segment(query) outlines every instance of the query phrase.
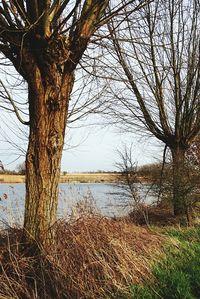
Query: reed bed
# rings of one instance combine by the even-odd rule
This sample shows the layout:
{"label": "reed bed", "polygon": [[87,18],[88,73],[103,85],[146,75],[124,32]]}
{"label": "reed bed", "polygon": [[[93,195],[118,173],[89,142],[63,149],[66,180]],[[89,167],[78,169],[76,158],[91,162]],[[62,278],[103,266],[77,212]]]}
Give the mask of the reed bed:
{"label": "reed bed", "polygon": [[66,298],[73,299],[89,298],[93,299],[98,298],[129,298],[129,287],[133,284],[140,284],[145,280],[152,280],[151,268],[153,262],[163,253],[162,249],[163,237],[148,230],[123,221],[117,221],[96,215],[81,215],[81,217],[70,222],[60,221],[55,225],[56,238],[52,247],[42,251],[38,256],[29,256],[23,249],[23,244],[21,244],[22,230],[16,228],[2,231],[0,237],[0,298],[3,299],[44,299],[42,298],[62,299]]}

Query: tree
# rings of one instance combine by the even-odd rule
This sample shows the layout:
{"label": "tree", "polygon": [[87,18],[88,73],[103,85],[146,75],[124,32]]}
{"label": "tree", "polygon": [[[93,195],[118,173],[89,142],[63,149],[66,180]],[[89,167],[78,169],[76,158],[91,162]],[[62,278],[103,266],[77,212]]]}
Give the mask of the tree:
{"label": "tree", "polygon": [[25,175],[26,173],[26,171],[25,162],[21,162],[23,163],[18,164],[17,169],[18,174]]}
{"label": "tree", "polygon": [[200,197],[199,199],[200,189],[200,135],[198,134],[197,138],[196,138],[194,143],[191,146],[186,153],[186,159],[188,167],[190,170],[191,185],[193,188],[192,196],[191,198],[193,206],[198,207],[199,205]]}
{"label": "tree", "polygon": [[199,175],[200,169],[200,135],[198,134],[197,138],[196,138],[194,143],[193,143],[188,151],[187,150],[186,156],[188,163],[191,167],[193,170],[193,174],[196,174],[197,176],[197,172]]}
{"label": "tree", "polygon": [[3,96],[10,105],[12,110],[23,124],[29,126],[29,140],[26,158],[26,198],[24,228],[24,239],[30,243],[36,242],[44,246],[50,243],[54,237],[52,227],[56,220],[56,214],[58,199],[58,185],[60,173],[60,163],[64,142],[65,130],[68,118],[68,107],[75,76],[75,70],[86,48],[91,37],[97,28],[118,12],[124,6],[116,2],[111,12],[105,13],[109,0],[79,0],[75,1],[63,0],[19,0],[2,0],[0,6],[0,50],[3,56],[8,59],[26,83],[28,91],[28,99],[29,121],[23,121],[15,101],[11,98],[2,82]]}
{"label": "tree", "polygon": [[108,106],[108,113],[115,119],[115,123],[129,131],[133,131],[136,124],[139,129],[147,131],[170,148],[173,162],[173,205],[174,215],[184,220],[188,208],[184,189],[186,176],[184,176],[185,168],[185,158],[186,152],[194,141],[200,130],[200,3],[196,0],[165,0],[157,0],[148,3],[137,15],[131,14],[128,8],[123,9],[127,19],[122,24],[120,18],[111,21],[108,26],[110,34],[110,44],[105,45],[103,50],[108,61],[103,64],[113,62],[109,75],[105,74],[104,78],[109,82],[112,77],[113,82],[109,86],[109,92],[106,97],[111,99]]}
{"label": "tree", "polygon": [[0,172],[4,172],[5,171],[2,161],[0,159]]}
{"label": "tree", "polygon": [[118,175],[117,184],[116,182],[117,191],[112,194],[114,194],[118,195],[116,196],[121,199],[124,206],[128,205],[133,207],[137,209],[140,205],[142,201],[138,191],[139,191],[139,187],[138,186],[139,182],[137,172],[137,164],[133,160],[132,153],[133,155],[132,148],[132,144],[129,149],[126,144],[122,149],[123,150],[117,149],[118,159],[118,160],[115,164],[116,168],[117,168],[119,173]]}

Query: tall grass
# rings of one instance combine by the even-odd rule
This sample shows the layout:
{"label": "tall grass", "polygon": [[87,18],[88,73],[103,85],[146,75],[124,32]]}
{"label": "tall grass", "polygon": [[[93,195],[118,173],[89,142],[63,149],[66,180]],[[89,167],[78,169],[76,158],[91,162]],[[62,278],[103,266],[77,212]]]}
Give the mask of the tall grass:
{"label": "tall grass", "polygon": [[[196,299],[200,298],[200,227],[183,229],[172,227],[161,228],[156,227],[151,229],[139,226],[127,221],[107,218],[100,216],[90,200],[79,202],[68,221],[59,220],[54,227],[56,237],[54,244],[50,247],[33,256],[21,242],[22,238],[22,228],[9,228],[0,231],[0,299],[110,299],[114,298],[119,299]],[[153,217],[161,223],[162,218],[168,214],[162,213],[158,215],[153,213]]]}
{"label": "tall grass", "polygon": [[57,299],[66,298],[73,299],[89,298],[93,299],[98,298],[122,298],[130,294],[130,285],[140,283],[145,280],[152,280],[151,270],[152,264],[157,257],[161,255],[163,238],[157,234],[136,226],[132,224],[91,215],[85,215],[71,223],[62,221],[58,222],[55,227],[56,235],[56,240],[53,246],[37,256],[31,257],[23,250],[20,243],[22,231],[19,229],[13,229],[2,232],[0,242],[0,298],[26,299],[47,298]]}

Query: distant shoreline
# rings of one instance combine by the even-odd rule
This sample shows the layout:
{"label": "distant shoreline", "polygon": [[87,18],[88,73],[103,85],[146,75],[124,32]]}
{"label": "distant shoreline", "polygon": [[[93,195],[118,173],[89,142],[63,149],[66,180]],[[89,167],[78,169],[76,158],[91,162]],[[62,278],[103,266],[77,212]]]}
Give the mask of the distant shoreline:
{"label": "distant shoreline", "polygon": [[0,174],[0,184],[3,183],[11,184],[20,183],[25,183],[25,177],[24,175],[20,175],[4,174]]}
{"label": "distant shoreline", "polygon": [[[112,172],[98,172],[96,173],[70,173],[65,175],[61,175],[60,178],[60,183],[115,183],[120,181],[122,177],[121,175],[120,177],[120,173]],[[13,174],[0,174],[0,184],[12,184],[25,183],[25,176],[23,175]],[[139,181],[141,181],[145,182],[149,181],[148,178],[142,177],[138,177]]]}
{"label": "distant shoreline", "polygon": [[[70,173],[65,175],[61,175],[60,179],[60,183],[114,183],[118,181],[119,177],[119,173]],[[25,177],[24,175],[12,174],[0,174],[0,183],[16,184],[19,183],[25,183]]]}

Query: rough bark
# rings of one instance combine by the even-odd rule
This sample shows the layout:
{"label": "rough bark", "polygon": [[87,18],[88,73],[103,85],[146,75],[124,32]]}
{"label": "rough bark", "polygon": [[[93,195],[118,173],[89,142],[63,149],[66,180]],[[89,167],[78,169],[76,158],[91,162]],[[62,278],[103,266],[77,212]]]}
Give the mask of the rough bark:
{"label": "rough bark", "polygon": [[53,240],[52,231],[52,227],[56,220],[56,215],[58,200],[58,186],[60,174],[60,166],[64,141],[65,130],[67,119],[69,97],[70,95],[74,80],[73,72],[62,76],[61,72],[53,65],[43,73],[36,66],[32,71],[31,78],[29,82],[30,124],[29,144],[26,159],[26,201],[24,227],[24,236],[26,241],[31,240],[43,246],[47,245]]}
{"label": "rough bark", "polygon": [[186,182],[187,178],[185,162],[185,156],[186,150],[178,146],[172,149],[171,148],[173,163],[173,199],[172,203],[173,203],[174,216],[182,222],[188,221],[187,220],[187,216],[188,212],[187,201]]}

